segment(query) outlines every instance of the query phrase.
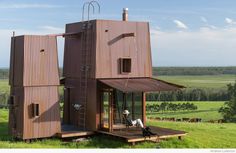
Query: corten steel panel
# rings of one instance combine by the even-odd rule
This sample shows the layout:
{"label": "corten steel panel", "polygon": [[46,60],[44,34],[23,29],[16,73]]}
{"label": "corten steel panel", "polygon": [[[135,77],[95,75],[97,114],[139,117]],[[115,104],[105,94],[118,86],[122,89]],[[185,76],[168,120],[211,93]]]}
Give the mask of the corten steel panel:
{"label": "corten steel panel", "polygon": [[178,85],[166,82],[161,80],[150,78],[125,78],[127,79],[121,78],[123,79],[99,79],[101,82],[109,86],[124,92],[146,92],[165,91],[174,91],[183,88],[183,86]]}
{"label": "corten steel panel", "polygon": [[89,89],[87,93],[88,94],[87,101],[88,99],[87,104],[87,109],[86,113],[87,112],[86,119],[87,123],[86,121],[87,129],[90,130],[97,130],[98,125],[99,123],[96,119],[97,111],[97,107],[101,107],[97,104],[97,80],[95,79],[89,79],[88,85],[88,89]]}
{"label": "corten steel panel", "polygon": [[[25,87],[24,90],[24,104],[23,125],[23,135],[22,139],[26,139],[41,138],[50,137],[54,136],[61,131],[60,112],[59,108],[59,104],[58,87],[56,86],[51,86],[49,87]],[[36,117],[32,115],[32,104],[36,104],[34,103],[39,104],[39,116],[36,116]]]}
{"label": "corten steel panel", "polygon": [[11,38],[11,42],[10,57],[10,63],[9,78],[9,85],[12,85],[14,81],[13,82],[14,71],[13,73],[14,67],[14,53],[15,47],[14,49],[15,45],[15,41],[14,37]]}
{"label": "corten steel panel", "polygon": [[[91,45],[90,53],[91,57],[91,63],[90,78],[115,78],[138,77],[151,77],[152,73],[152,67],[150,43],[150,37],[149,24],[146,22],[125,22],[121,21],[101,20],[94,20],[90,22],[92,26],[93,36],[90,43]],[[82,44],[84,43],[81,38],[81,34],[76,37],[66,37],[65,42],[64,65],[63,76],[69,78],[79,78],[81,70],[81,56]],[[123,57],[128,57],[132,58],[132,69],[130,74],[126,75],[119,73],[119,65],[118,60]],[[66,24],[66,33],[75,33],[83,31],[83,23],[79,21],[79,23]],[[134,33],[134,37],[131,36],[127,37],[122,37],[122,35],[128,33]]]}
{"label": "corten steel panel", "polygon": [[11,99],[13,100],[9,106],[9,124],[8,122],[9,128],[9,132],[12,136],[22,138],[23,136],[23,122],[24,104],[23,102],[24,98],[24,92],[23,88],[19,87],[12,87],[11,90]]}
{"label": "corten steel panel", "polygon": [[10,84],[14,86],[34,86],[55,85],[59,85],[59,76],[57,50],[57,46],[56,37],[50,36],[40,36],[27,35],[23,36],[18,36],[12,39],[11,59],[10,76]]}
{"label": "corten steel panel", "polygon": [[79,112],[74,109],[73,105],[78,103],[79,105],[79,80],[74,79],[70,79],[66,78],[65,81],[65,86],[64,95],[65,95],[64,99],[64,103],[63,122],[65,124],[71,124],[77,126],[78,124]]}
{"label": "corten steel panel", "polygon": [[[96,78],[116,78],[139,77],[152,77],[152,67],[150,43],[150,39],[149,24],[146,22],[127,22],[119,21],[101,20],[97,20],[97,30],[96,41],[97,39],[96,46],[97,44],[96,51]],[[118,60],[123,57],[127,57],[131,58],[132,62],[131,73],[127,74],[119,74],[119,65]],[[122,37],[122,35],[129,33],[134,33],[134,37],[131,36],[127,37]]]}
{"label": "corten steel panel", "polygon": [[90,56],[89,57],[89,63],[90,67],[89,76],[90,78],[94,78],[95,74],[95,60],[96,34],[95,30],[96,26],[96,22],[94,21],[90,21],[91,27],[89,30],[91,31],[91,36],[87,42],[82,39],[82,34],[86,32],[86,30],[83,30],[83,22],[74,23],[68,24],[66,26],[66,33],[82,33],[74,37],[65,37],[64,59],[63,74],[64,77],[71,78],[79,78],[81,74],[81,70],[82,62],[81,64],[82,58],[82,52],[83,46],[87,46],[87,51]]}
{"label": "corten steel panel", "polygon": [[11,39],[11,47],[10,70],[9,84],[12,85],[23,85],[23,67],[24,59],[23,61],[24,55],[24,36],[19,36]]}
{"label": "corten steel panel", "polygon": [[25,44],[24,65],[24,86],[35,86],[40,85],[38,86],[47,85],[59,85],[58,57],[57,48],[57,44],[56,37],[46,36],[25,36]]}
{"label": "corten steel panel", "polygon": [[[71,124],[77,126],[78,126],[79,118],[79,111],[75,110],[73,106],[75,104],[80,104],[80,95],[81,97],[80,90],[80,83],[78,79],[65,78],[65,88],[66,88],[64,92],[65,94],[64,105],[64,109],[63,122],[66,124]],[[97,87],[96,82],[98,82],[94,79],[88,79],[88,90],[87,94],[86,121],[86,129],[89,130],[97,130],[97,127],[98,121],[96,121],[97,107],[96,100],[97,102]]]}

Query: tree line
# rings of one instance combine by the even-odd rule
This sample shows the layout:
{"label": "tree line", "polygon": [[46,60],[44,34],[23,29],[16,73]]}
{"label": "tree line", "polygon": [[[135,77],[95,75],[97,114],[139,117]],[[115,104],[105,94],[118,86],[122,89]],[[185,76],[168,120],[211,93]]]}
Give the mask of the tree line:
{"label": "tree line", "polygon": [[236,66],[234,67],[153,67],[153,74],[154,76],[163,75],[215,75],[232,74],[236,74]]}
{"label": "tree line", "polygon": [[168,111],[191,111],[196,110],[199,108],[193,103],[188,103],[190,102],[182,103],[178,103],[178,104],[166,102],[162,102],[159,106],[159,104],[147,104],[146,106],[146,110],[149,112],[163,112],[161,113]]}
{"label": "tree line", "polygon": [[[154,76],[163,75],[213,75],[230,74],[236,74],[236,66],[234,67],[153,67],[153,74]],[[0,70],[0,79],[8,79],[9,73],[9,72],[8,68],[3,68],[1,69]],[[62,76],[62,68],[59,69],[60,76]]]}
{"label": "tree line", "polygon": [[185,89],[177,91],[169,92],[151,93],[149,93],[146,95],[147,101],[226,101],[230,99],[227,89],[207,89],[195,88],[191,89]]}
{"label": "tree line", "polygon": [[0,79],[8,79],[9,77],[9,70],[5,68],[4,69],[0,69]]}

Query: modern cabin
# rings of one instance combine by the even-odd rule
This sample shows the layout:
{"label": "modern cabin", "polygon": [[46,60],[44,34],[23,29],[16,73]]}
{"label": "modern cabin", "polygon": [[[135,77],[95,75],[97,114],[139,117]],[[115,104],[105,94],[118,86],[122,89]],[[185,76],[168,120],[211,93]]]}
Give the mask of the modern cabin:
{"label": "modern cabin", "polygon": [[177,90],[183,87],[152,78],[152,67],[150,37],[149,23],[145,22],[122,21],[106,20],[93,20],[88,21],[68,24],[66,26],[66,33],[77,33],[76,37],[65,37],[65,44],[64,60],[63,73],[63,82],[65,89],[65,99],[64,107],[63,124],[75,126],[82,130],[90,130],[95,131],[99,130],[106,131],[111,131],[125,127],[125,124],[122,113],[124,109],[128,109],[131,113],[132,119],[140,118],[145,125],[146,120],[145,105],[145,93],[149,92]]}
{"label": "modern cabin", "polygon": [[[141,119],[146,126],[146,99],[145,94],[149,92],[172,91],[181,89],[183,86],[178,85],[166,82],[152,77],[152,63],[149,22],[141,22],[127,21],[127,15],[124,11],[123,16],[123,21],[105,20],[91,20],[67,24],[65,34],[39,36],[33,35],[27,35],[12,37],[11,46],[10,78],[9,83],[11,87],[9,104],[10,108],[9,119],[9,131],[13,137],[19,138],[25,140],[30,139],[52,137],[57,135],[61,138],[83,136],[93,134],[94,131],[127,138],[127,142],[142,141],[147,139],[142,137],[141,130],[133,129],[131,131],[123,130],[127,127],[122,113],[125,109],[129,110],[131,119]],[[63,77],[59,82],[59,69],[56,36],[65,36],[65,41],[63,71]],[[185,135],[185,132],[152,127],[159,132],[158,139],[168,137]],[[63,116],[61,120],[60,114],[59,93],[58,89],[59,85],[64,85],[64,91]]]}

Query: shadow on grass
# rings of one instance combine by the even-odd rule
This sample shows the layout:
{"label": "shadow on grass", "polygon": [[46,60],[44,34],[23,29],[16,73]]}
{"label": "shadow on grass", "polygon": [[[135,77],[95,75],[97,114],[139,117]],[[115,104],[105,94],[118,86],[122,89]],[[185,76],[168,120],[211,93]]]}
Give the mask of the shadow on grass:
{"label": "shadow on grass", "polygon": [[8,123],[6,122],[0,122],[0,141],[13,141],[12,137],[8,134]]}
{"label": "shadow on grass", "polygon": [[69,142],[63,143],[63,146],[71,148],[127,148],[131,147],[131,146],[120,139],[108,136],[102,135],[99,134],[91,137],[84,141],[76,143],[71,140]]}

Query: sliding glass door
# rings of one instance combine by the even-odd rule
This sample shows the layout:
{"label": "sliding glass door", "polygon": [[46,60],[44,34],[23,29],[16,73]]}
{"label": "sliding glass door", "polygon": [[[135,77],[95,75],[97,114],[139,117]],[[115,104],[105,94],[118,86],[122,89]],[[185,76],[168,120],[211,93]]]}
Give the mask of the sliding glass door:
{"label": "sliding glass door", "polygon": [[101,93],[101,113],[100,118],[101,126],[101,130],[107,131],[111,132],[112,130],[119,129],[123,127],[125,127],[125,122],[123,114],[123,112],[126,108],[130,113],[128,117],[134,120],[135,119],[139,119],[143,120],[143,93],[124,93],[120,91],[111,89],[104,89]]}
{"label": "sliding glass door", "polygon": [[110,90],[105,90],[107,91],[103,91],[101,97],[101,128],[106,131],[110,131],[111,130],[112,122],[110,121],[112,121],[111,117],[112,119],[112,106],[111,108],[112,100],[112,91]]}

